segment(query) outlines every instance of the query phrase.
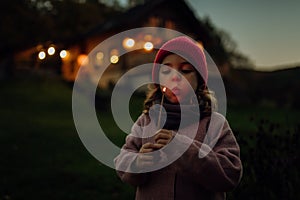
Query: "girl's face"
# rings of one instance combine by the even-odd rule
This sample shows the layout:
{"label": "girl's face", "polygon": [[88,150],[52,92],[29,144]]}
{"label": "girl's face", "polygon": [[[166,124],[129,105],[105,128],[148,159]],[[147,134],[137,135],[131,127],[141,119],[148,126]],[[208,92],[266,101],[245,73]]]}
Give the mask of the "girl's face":
{"label": "girl's face", "polygon": [[[168,88],[165,93],[165,97],[172,103],[178,103],[180,102],[187,103],[190,101],[192,93],[194,93],[198,86],[197,72],[192,65],[183,58],[175,54],[171,54],[166,56],[162,62],[162,66],[160,67],[159,74],[159,79],[161,86],[161,92],[164,86]],[[193,90],[191,91],[190,86]],[[185,82],[184,78],[187,80]]]}

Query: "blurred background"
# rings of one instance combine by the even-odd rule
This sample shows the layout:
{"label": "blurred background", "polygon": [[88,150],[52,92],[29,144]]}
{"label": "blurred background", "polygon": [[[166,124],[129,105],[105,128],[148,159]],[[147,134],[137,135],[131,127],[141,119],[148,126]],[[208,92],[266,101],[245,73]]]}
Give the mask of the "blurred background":
{"label": "blurred background", "polygon": [[[72,89],[78,70],[85,70],[86,77],[94,83],[93,76],[109,61],[109,66],[97,84],[98,88],[95,96],[85,98],[95,98],[97,112],[100,124],[111,141],[121,147],[126,136],[115,123],[110,110],[110,98],[113,87],[124,73],[136,66],[153,62],[155,54],[164,41],[162,35],[140,33],[123,39],[103,50],[88,55],[99,43],[112,36],[126,30],[142,27],[160,27],[179,31],[191,37],[204,47],[218,67],[224,82],[227,96],[227,118],[240,144],[244,173],[240,185],[233,191],[228,194],[228,199],[300,199],[300,191],[296,188],[300,183],[300,154],[298,150],[300,143],[300,105],[300,83],[299,78],[300,72],[299,15],[296,9],[299,3],[295,0],[285,4],[276,0],[269,4],[257,1],[237,2],[232,0],[212,1],[180,0],[35,0],[2,0],[0,4],[0,39],[0,156],[0,200],[17,199],[134,199],[134,188],[121,182],[116,175],[114,170],[102,164],[89,153],[81,142],[75,128],[72,113]],[[141,113],[146,90],[142,89],[135,92],[130,101],[129,110],[134,121]],[[122,49],[130,52],[122,55]],[[131,47],[139,49],[131,51]]]}

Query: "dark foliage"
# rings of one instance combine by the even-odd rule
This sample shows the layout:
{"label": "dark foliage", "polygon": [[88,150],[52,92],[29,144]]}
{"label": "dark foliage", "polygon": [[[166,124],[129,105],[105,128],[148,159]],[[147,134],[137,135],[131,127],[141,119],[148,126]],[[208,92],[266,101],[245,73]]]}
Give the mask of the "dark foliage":
{"label": "dark foliage", "polygon": [[241,148],[241,157],[244,169],[242,181],[239,186],[234,192],[230,194],[231,198],[229,199],[299,199],[300,195],[300,192],[297,187],[300,183],[300,153],[298,149],[300,145],[300,123],[290,130],[283,130],[280,123],[273,123],[266,119],[257,120],[257,130],[255,133],[246,135],[236,131],[238,141]]}

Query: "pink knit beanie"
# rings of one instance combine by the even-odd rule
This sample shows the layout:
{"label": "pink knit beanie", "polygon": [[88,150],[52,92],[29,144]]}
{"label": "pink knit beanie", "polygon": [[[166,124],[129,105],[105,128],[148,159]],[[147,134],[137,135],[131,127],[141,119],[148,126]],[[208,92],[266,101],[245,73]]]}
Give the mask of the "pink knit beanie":
{"label": "pink knit beanie", "polygon": [[156,55],[152,71],[152,81],[158,83],[158,74],[160,66],[160,65],[165,57],[170,54],[176,54],[182,57],[188,61],[190,63],[197,69],[201,76],[204,81],[205,84],[207,84],[208,74],[206,59],[203,49],[198,46],[195,42],[189,38],[185,36],[179,36],[168,41],[160,48]]}

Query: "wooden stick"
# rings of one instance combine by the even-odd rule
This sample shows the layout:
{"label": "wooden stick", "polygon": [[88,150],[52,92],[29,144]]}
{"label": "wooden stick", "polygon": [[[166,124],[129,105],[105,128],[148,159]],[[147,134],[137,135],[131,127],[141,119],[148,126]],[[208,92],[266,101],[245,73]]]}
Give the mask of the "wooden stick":
{"label": "wooden stick", "polygon": [[160,105],[160,109],[158,118],[158,122],[157,127],[160,128],[161,122],[161,118],[163,103],[166,90],[166,88],[165,86],[162,90],[162,97]]}

